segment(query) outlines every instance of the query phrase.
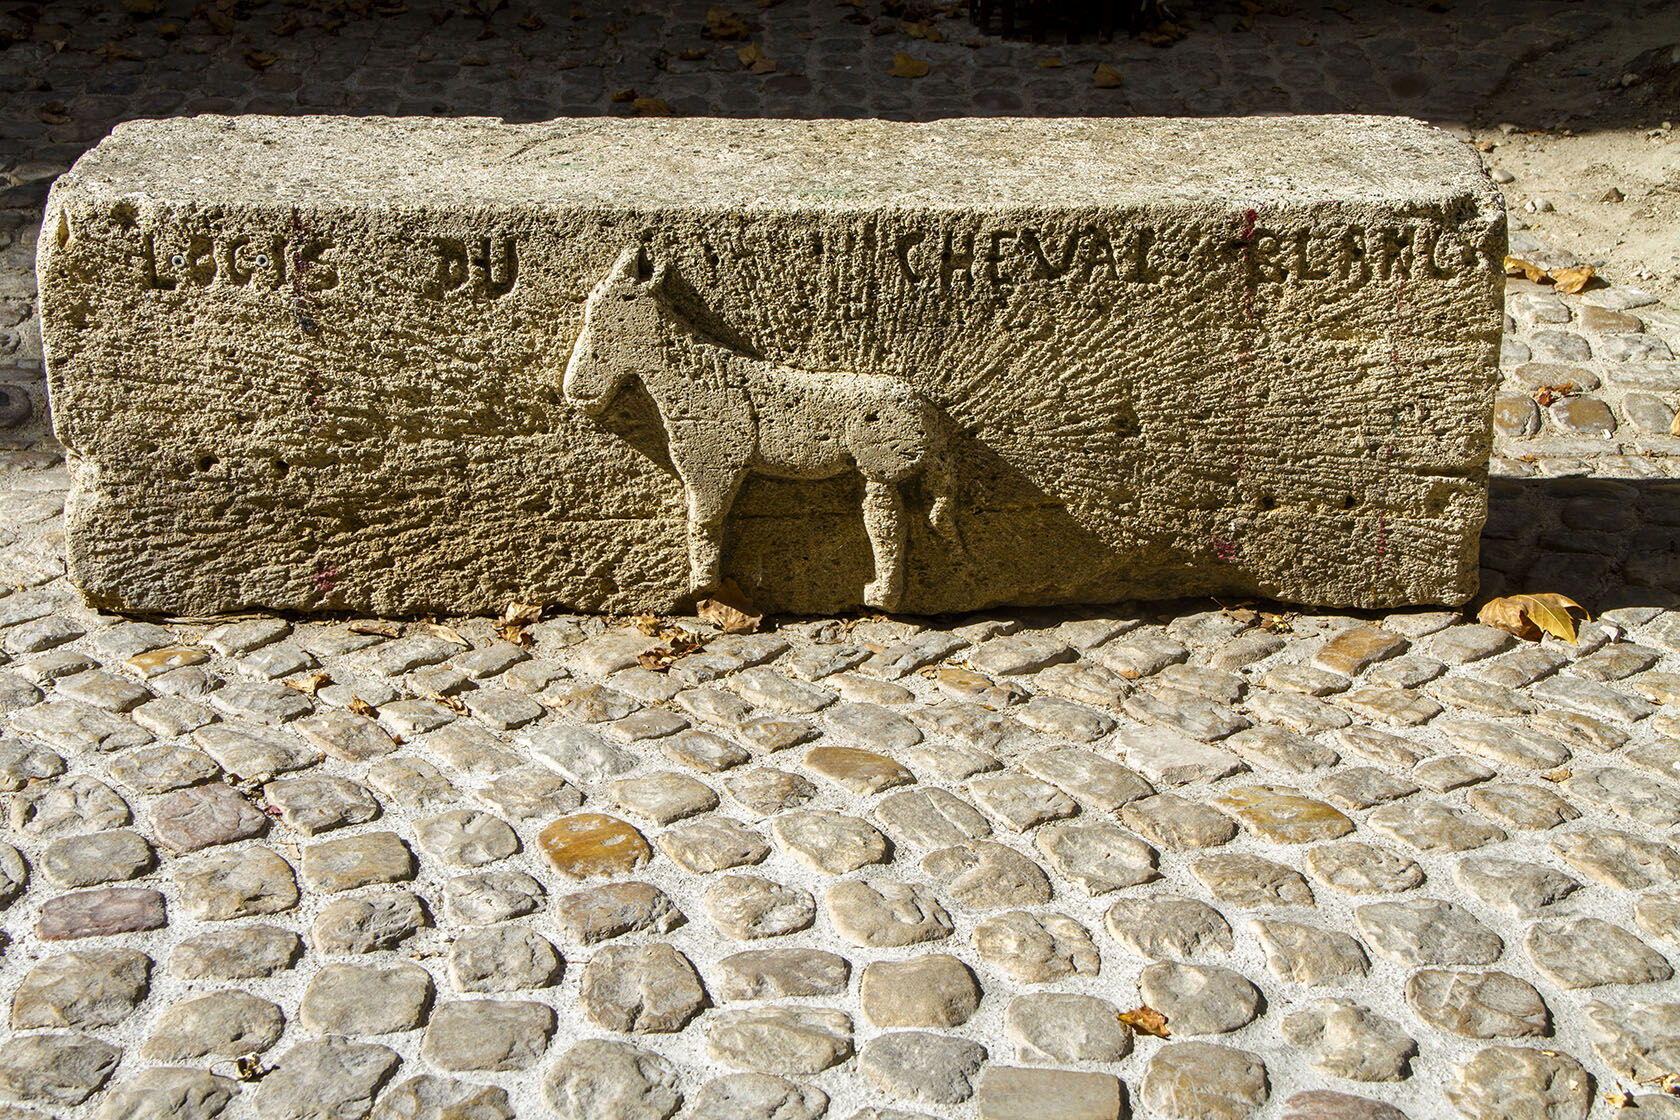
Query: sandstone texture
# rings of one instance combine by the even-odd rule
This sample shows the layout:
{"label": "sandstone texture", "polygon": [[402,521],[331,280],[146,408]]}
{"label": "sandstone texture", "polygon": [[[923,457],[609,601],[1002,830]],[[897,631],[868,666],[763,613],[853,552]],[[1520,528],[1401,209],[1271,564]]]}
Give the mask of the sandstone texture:
{"label": "sandstone texture", "polygon": [[40,307],[55,429],[69,454],[68,560],[71,579],[96,605],[192,616],[251,607],[403,613],[495,611],[515,600],[597,611],[670,611],[732,580],[761,608],[805,613],[868,606],[910,612],[1224,592],[1348,607],[1462,602],[1474,592],[1486,489],[1505,241],[1501,203],[1468,147],[1411,119],[1364,117],[934,121],[564,120],[519,126],[484,119],[203,117],[123,123],[54,185],[39,244]]}

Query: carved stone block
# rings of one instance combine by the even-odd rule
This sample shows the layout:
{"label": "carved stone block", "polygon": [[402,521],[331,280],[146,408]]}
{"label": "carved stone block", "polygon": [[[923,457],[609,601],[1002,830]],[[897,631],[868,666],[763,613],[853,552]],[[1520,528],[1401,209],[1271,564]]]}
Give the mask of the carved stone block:
{"label": "carved stone block", "polygon": [[1464,600],[1474,591],[1500,327],[1504,212],[1471,151],[1414,120],[1343,116],[1237,120],[956,120],[933,123],[618,119],[511,125],[485,120],[215,117],[124,123],[54,186],[40,243],[40,290],[55,423],[74,475],[67,520],[71,577],[94,603],[134,611],[196,614],[247,607],[411,613],[495,611],[514,599],[609,611],[671,610],[729,577],[764,609],[823,613],[864,604],[912,612],[1217,593],[1366,607]]}

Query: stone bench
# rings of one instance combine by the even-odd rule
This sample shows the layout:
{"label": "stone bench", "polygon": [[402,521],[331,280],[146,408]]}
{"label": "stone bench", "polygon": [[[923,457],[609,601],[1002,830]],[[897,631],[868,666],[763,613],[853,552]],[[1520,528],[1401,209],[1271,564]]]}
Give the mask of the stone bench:
{"label": "stone bench", "polygon": [[39,246],[41,306],[56,431],[69,452],[68,552],[72,579],[94,603],[131,611],[197,614],[251,607],[393,613],[494,611],[514,600],[620,612],[675,609],[728,577],[763,609],[823,613],[863,605],[913,612],[1220,593],[1359,607],[1463,602],[1475,589],[1501,314],[1504,212],[1471,150],[1414,120],[1343,116],[1234,120],[956,120],[931,123],[599,119],[512,126],[489,120],[209,117],[123,124],[54,185]]}

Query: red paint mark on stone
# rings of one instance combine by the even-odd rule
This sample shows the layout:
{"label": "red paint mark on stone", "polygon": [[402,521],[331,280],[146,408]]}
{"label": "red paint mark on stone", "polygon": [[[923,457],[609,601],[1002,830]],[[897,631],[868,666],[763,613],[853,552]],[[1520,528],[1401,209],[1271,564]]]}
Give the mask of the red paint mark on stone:
{"label": "red paint mark on stone", "polygon": [[313,580],[314,587],[321,595],[329,594],[337,588],[340,578],[340,572],[336,565],[329,561],[317,560]]}

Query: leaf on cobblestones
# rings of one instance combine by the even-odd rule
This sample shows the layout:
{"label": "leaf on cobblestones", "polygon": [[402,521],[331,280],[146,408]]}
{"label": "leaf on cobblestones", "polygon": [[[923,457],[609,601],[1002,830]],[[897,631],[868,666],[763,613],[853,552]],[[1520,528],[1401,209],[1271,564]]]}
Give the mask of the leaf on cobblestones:
{"label": "leaf on cobblestones", "polygon": [[1061,68],[1065,66],[1064,60],[1058,56],[1051,56],[1037,60],[1036,65],[1040,68]]}
{"label": "leaf on cobblestones", "polygon": [[423,625],[429,633],[448,641],[470,648],[472,643],[456,629],[440,623],[428,622]]}
{"label": "leaf on cobblestones", "polygon": [[400,623],[371,620],[350,623],[347,628],[351,633],[392,638],[398,638],[402,631]]}
{"label": "leaf on cobblestones", "polygon": [[1538,387],[1533,394],[1535,401],[1542,407],[1548,406],[1558,400],[1579,395],[1582,390],[1573,382],[1565,382],[1554,385],[1546,385]]}
{"label": "leaf on cobblestones", "polygon": [[459,715],[470,715],[470,710],[463,700],[457,696],[428,692],[421,693],[422,698],[442,706]]}
{"label": "leaf on cobblestones", "polygon": [[1561,767],[1551,770],[1540,772],[1539,776],[1543,779],[1555,783],[1561,783],[1573,776],[1573,769],[1565,767]]}
{"label": "leaf on cobblestones", "polygon": [[1538,640],[1543,633],[1551,634],[1571,644],[1577,644],[1577,626],[1571,612],[1578,611],[1585,618],[1590,620],[1590,614],[1576,602],[1564,596],[1552,593],[1514,595],[1490,600],[1478,612],[1478,622],[1507,631],[1525,640]]}
{"label": "leaf on cobblestones", "polygon": [[707,12],[705,25],[702,32],[705,37],[720,40],[744,40],[749,37],[751,28],[745,19],[730,10],[720,7],[712,7]]}
{"label": "leaf on cobblestones", "polygon": [[1548,274],[1558,291],[1572,295],[1577,294],[1589,285],[1596,273],[1594,266],[1581,266],[1579,267],[1551,270]]}
{"label": "leaf on cobblestones", "polygon": [[504,609],[495,628],[498,636],[503,640],[523,648],[529,648],[534,645],[534,640],[527,632],[526,628],[540,619],[544,609],[540,604],[510,602]]}
{"label": "leaf on cobblestones", "polygon": [[680,634],[669,639],[664,645],[646,651],[637,658],[638,665],[643,668],[658,672],[667,670],[674,661],[704,648],[705,642],[694,635]]}
{"label": "leaf on cobblestones", "polygon": [[265,70],[280,60],[274,53],[251,49],[244,52],[244,61],[253,69],[260,71]]}
{"label": "leaf on cobblestones", "polygon": [[1142,1005],[1134,1009],[1119,1013],[1118,1020],[1136,1032],[1160,1038],[1169,1038],[1171,1033],[1165,1016],[1159,1011],[1146,1005]]}
{"label": "leaf on cobblestones", "polygon": [[734,581],[725,579],[717,597],[699,601],[695,611],[701,619],[716,626],[725,633],[740,634],[757,632],[765,617],[754,608]]}
{"label": "leaf on cobblestones", "polygon": [[362,717],[372,719],[377,717],[377,710],[370,703],[358,696],[353,696],[347,706],[349,711]]}
{"label": "leaf on cobblestones", "polygon": [[893,76],[906,79],[916,79],[924,76],[930,72],[930,64],[925,61],[917,59],[905,52],[896,52],[889,73]]}
{"label": "leaf on cobblestones", "polygon": [[1120,88],[1124,83],[1124,79],[1120,72],[1106,63],[1098,63],[1093,72],[1092,83],[1095,88],[1106,89]]}
{"label": "leaf on cobblestones", "polygon": [[316,695],[322,688],[334,683],[330,674],[326,672],[316,672],[302,679],[290,679],[283,682],[284,686],[311,696]]}
{"label": "leaf on cobblestones", "polygon": [[1596,268],[1586,265],[1566,268],[1548,269],[1540,265],[1516,257],[1506,256],[1503,263],[1506,276],[1521,276],[1535,283],[1551,280],[1557,290],[1565,294],[1577,294],[1589,286],[1596,275]]}
{"label": "leaf on cobblestones", "polygon": [[1670,435],[1676,436],[1680,436],[1680,412],[1677,412],[1673,421],[1671,422]]}

